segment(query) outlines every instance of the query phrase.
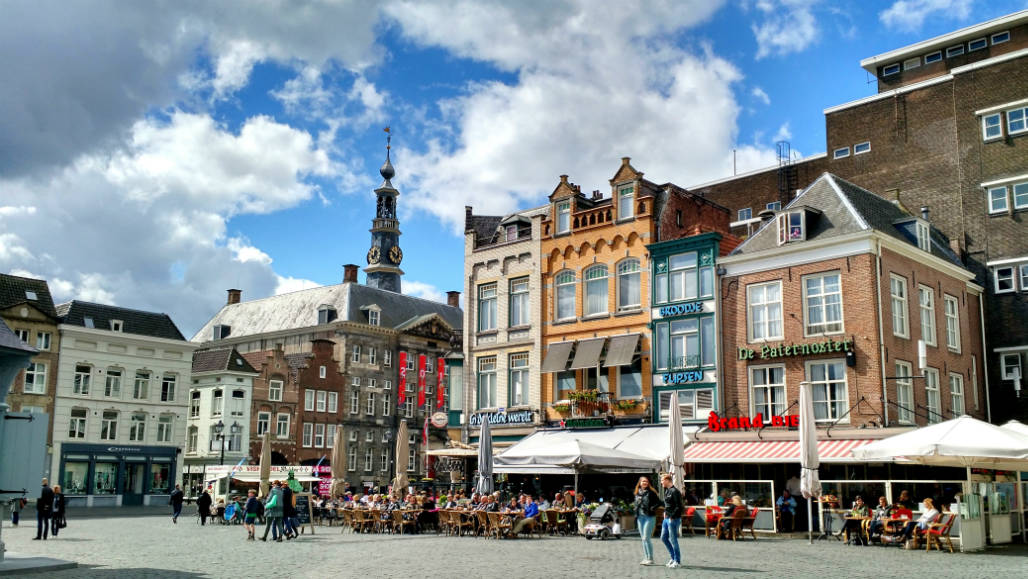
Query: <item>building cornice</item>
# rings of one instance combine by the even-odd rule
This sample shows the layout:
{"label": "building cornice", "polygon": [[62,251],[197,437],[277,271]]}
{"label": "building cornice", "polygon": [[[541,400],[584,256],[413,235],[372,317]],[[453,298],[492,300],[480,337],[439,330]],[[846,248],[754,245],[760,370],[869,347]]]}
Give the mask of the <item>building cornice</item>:
{"label": "building cornice", "polygon": [[110,342],[126,342],[138,344],[158,345],[179,348],[191,351],[201,348],[200,344],[186,340],[176,340],[122,332],[116,332],[108,330],[85,328],[81,326],[68,324],[59,324],[58,328],[62,335],[79,335],[93,337]]}

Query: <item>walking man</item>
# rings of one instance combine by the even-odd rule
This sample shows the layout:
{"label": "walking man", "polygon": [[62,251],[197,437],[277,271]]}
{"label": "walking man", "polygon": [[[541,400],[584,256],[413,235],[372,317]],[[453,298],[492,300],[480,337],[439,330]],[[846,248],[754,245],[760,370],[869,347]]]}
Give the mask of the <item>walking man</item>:
{"label": "walking man", "polygon": [[172,514],[173,523],[177,524],[177,518],[180,516],[184,499],[184,494],[179,484],[176,484],[174,489],[170,495],[169,502],[173,509],[173,516]]}
{"label": "walking man", "polygon": [[47,540],[50,524],[50,520],[53,510],[54,495],[53,491],[48,485],[48,479],[43,478],[41,492],[36,504],[37,516],[37,535],[33,540]]}
{"label": "walking man", "polygon": [[201,526],[205,525],[207,517],[210,516],[210,509],[213,501],[207,490],[204,490],[203,492],[197,500],[196,504],[201,520]]}
{"label": "walking man", "polygon": [[296,518],[295,499],[293,490],[289,486],[287,481],[281,485],[283,516],[283,525],[285,538],[289,540],[296,538],[298,531]]}
{"label": "walking man", "polygon": [[666,567],[675,568],[680,566],[681,555],[678,539],[684,507],[681,493],[673,484],[672,476],[668,474],[662,474],[661,482],[664,489],[664,504],[665,508],[661,534],[661,539],[669,553],[670,559]]}

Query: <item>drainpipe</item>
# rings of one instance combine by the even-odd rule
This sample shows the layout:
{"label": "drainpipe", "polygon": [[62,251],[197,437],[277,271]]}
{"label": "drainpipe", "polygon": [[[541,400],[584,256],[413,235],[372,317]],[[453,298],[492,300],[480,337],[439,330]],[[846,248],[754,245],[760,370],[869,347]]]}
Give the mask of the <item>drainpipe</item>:
{"label": "drainpipe", "polygon": [[882,279],[881,256],[881,242],[877,237],[874,241],[875,252],[876,270],[875,294],[878,320],[878,330],[882,383],[882,410],[884,427],[889,427],[889,422],[888,413],[887,376],[885,355],[884,334],[882,307],[881,284]]}
{"label": "drainpipe", "polygon": [[985,392],[985,401],[987,422],[991,422],[991,400],[989,380],[988,356],[986,344],[986,340],[984,320],[985,316],[984,307],[985,307],[983,295],[979,293],[978,297],[979,305],[979,318],[983,349],[982,352],[982,365],[984,378]]}

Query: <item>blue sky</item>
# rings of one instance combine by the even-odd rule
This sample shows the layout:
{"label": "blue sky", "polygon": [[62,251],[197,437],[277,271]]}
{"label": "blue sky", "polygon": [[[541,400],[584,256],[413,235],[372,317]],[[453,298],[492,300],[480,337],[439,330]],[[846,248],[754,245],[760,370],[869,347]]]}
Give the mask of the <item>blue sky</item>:
{"label": "blue sky", "polygon": [[341,280],[343,263],[364,263],[385,141],[382,127],[391,126],[401,222],[405,292],[435,300],[462,285],[463,206],[472,205],[477,213],[497,214],[541,204],[564,172],[587,191],[603,190],[624,155],[651,180],[687,186],[730,175],[734,148],[740,172],[774,163],[776,140],[785,139],[802,156],[825,151],[822,109],[875,93],[875,84],[859,66],[860,59],[1022,9],[1025,1],[901,0],[839,4],[815,0],[701,1],[643,0],[606,5],[584,0],[541,2],[331,1],[240,0],[215,3],[12,2],[0,26],[0,73],[0,206],[0,271],[47,278],[58,300],[83,299],[169,312],[188,336],[217,311],[228,287],[242,288],[246,300]]}

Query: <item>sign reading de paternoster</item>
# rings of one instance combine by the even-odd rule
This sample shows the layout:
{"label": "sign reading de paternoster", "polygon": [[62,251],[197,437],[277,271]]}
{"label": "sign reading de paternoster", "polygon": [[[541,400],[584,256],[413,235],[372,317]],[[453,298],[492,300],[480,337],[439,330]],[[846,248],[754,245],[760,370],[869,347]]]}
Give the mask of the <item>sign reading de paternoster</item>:
{"label": "sign reading de paternoster", "polygon": [[[852,348],[853,339],[837,340],[828,339],[820,342],[798,344],[764,345],[759,351],[759,359],[769,359],[801,355],[812,355],[844,351],[849,352]],[[758,351],[750,348],[738,348],[738,360],[749,360],[754,359]]]}
{"label": "sign reading de paternoster", "polygon": [[530,410],[522,410],[518,411],[480,413],[473,414],[470,419],[470,426],[477,426],[481,425],[483,416],[488,417],[489,423],[493,425],[530,424],[533,422],[533,412]]}

